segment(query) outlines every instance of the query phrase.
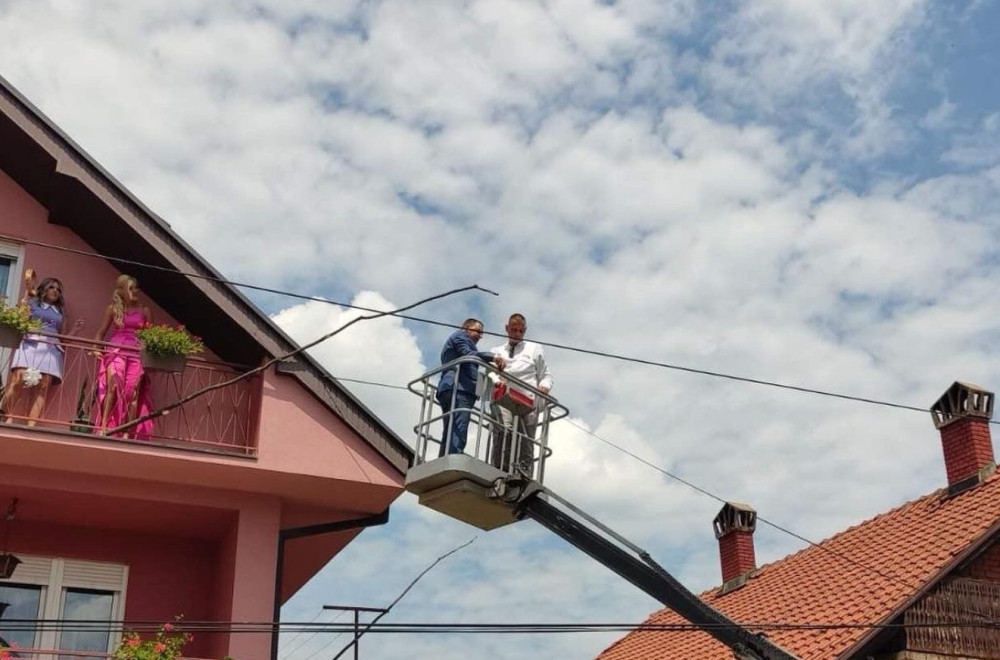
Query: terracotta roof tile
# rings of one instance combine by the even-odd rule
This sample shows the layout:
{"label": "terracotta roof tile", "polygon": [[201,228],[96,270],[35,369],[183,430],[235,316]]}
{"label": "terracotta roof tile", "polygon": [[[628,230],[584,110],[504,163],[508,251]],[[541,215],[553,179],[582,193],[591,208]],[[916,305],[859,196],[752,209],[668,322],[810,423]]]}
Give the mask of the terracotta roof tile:
{"label": "terracotta roof tile", "polygon": [[[873,623],[885,620],[987,533],[1000,519],[1000,472],[980,486],[948,499],[945,491],[937,491],[850,528],[818,544],[762,567],[742,588],[720,597],[716,588],[701,595],[708,603],[740,623]],[[702,631],[636,631],[625,636],[603,652],[598,660],[732,660],[732,651]],[[773,630],[766,633],[776,643],[803,660],[827,660],[838,657],[871,632],[867,628],[823,630]],[[676,613],[666,608],[650,616],[646,623],[685,623]]]}

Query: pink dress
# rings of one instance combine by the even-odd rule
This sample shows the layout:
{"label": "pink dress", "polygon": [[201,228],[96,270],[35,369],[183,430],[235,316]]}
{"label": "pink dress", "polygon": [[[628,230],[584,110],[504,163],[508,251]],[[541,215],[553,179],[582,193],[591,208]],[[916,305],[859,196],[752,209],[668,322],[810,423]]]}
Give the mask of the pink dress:
{"label": "pink dress", "polygon": [[[147,322],[143,308],[126,309],[121,326],[113,326],[114,330],[107,341],[113,346],[107,347],[99,361],[97,380],[98,393],[96,405],[95,426],[97,430],[114,428],[129,421],[129,410],[132,400],[136,401],[136,417],[144,416],[152,410],[148,383],[140,357],[141,344],[135,332]],[[120,434],[142,440],[147,440],[152,436],[153,420],[148,420]],[[113,379],[117,395],[105,422],[103,418],[105,398],[108,392],[108,375]]]}

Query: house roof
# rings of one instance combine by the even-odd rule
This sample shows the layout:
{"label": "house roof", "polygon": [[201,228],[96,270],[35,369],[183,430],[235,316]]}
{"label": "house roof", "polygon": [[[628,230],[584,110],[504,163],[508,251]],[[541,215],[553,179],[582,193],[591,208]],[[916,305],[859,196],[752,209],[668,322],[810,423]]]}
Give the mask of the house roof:
{"label": "house roof", "polygon": [[[100,246],[99,253],[115,259],[125,259],[155,267],[129,266],[129,271],[141,276],[144,291],[169,313],[182,319],[193,332],[203,337],[216,355],[229,362],[251,366],[292,351],[297,345],[264,313],[179,237],[166,222],[153,213],[4,79],[0,76],[0,168],[48,210],[50,223],[64,225],[91,245]],[[413,457],[412,449],[311,357],[302,352],[278,370],[298,380],[401,473],[405,473]],[[218,313],[190,315],[189,309],[214,309]],[[171,271],[197,274],[194,278]],[[108,259],[117,268],[120,263]]]}
{"label": "house roof", "polygon": [[[993,538],[1000,526],[1000,474],[995,474],[979,486],[948,499],[946,489],[939,490],[848,529],[818,544],[758,569],[745,586],[722,596],[716,588],[700,595],[708,603],[739,623],[827,624],[880,623],[891,621],[904,609]],[[634,631],[603,651],[598,660],[649,660],[690,658],[732,660],[732,651],[702,631]],[[802,660],[822,660],[851,657],[878,633],[877,629],[861,628],[768,630],[767,637]],[[664,609],[647,618],[646,624],[674,624],[686,622],[671,610]]]}

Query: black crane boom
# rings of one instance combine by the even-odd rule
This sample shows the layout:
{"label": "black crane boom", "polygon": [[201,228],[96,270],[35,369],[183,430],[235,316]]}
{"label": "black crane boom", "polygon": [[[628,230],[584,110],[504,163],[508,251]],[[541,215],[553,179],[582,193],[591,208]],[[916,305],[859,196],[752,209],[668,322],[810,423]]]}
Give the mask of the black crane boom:
{"label": "black crane boom", "polygon": [[[707,604],[686,588],[642,550],[542,486],[521,496],[516,508],[519,517],[531,518],[660,602],[722,643],[733,649],[735,657],[741,660],[798,660],[795,656],[789,653],[762,635],[752,633]],[[561,503],[563,507],[556,506],[555,502]]]}

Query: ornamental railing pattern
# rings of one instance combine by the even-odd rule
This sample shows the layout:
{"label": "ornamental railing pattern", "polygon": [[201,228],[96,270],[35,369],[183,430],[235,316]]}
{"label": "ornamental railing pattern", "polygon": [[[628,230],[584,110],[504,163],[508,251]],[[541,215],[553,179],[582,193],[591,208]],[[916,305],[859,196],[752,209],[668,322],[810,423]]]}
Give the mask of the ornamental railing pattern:
{"label": "ornamental railing pattern", "polygon": [[[122,349],[106,343],[65,336],[43,335],[40,339],[57,346],[63,357],[63,376],[61,382],[51,385],[44,394],[44,404],[34,416],[31,409],[42,389],[40,382],[28,388],[23,384],[4,400],[1,422],[99,437],[103,434],[98,421],[98,408],[101,404],[98,382],[98,371],[104,354]],[[137,442],[141,441],[255,456],[261,389],[260,375],[255,375],[206,393],[154,420],[148,437],[140,439],[134,431],[116,434],[117,439]],[[225,363],[190,357],[179,372],[144,369],[142,374],[151,408],[156,409],[209,386],[225,383],[249,369]],[[5,393],[12,376],[11,367],[15,349],[0,347],[0,367]],[[29,374],[28,382],[39,379],[37,374]],[[21,379],[30,372],[30,364],[22,373]],[[133,352],[129,358],[138,360],[138,354]]]}

